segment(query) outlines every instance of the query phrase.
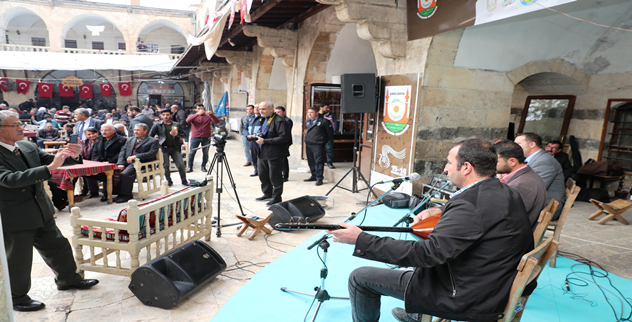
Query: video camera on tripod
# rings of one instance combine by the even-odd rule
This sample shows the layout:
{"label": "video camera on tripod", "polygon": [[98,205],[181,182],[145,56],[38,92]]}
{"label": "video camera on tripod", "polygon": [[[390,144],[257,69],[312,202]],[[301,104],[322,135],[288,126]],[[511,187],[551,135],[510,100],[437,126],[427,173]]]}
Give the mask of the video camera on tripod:
{"label": "video camera on tripod", "polygon": [[223,152],[226,144],[226,135],[222,135],[216,134],[212,136],[213,142],[212,141],[211,145],[215,146],[218,152]]}

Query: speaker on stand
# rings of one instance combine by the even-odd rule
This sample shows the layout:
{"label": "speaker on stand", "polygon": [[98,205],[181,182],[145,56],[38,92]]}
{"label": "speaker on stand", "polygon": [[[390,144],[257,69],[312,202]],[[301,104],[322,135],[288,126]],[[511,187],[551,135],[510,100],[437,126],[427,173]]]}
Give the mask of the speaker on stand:
{"label": "speaker on stand", "polygon": [[140,267],[132,273],[129,288],[136,297],[145,305],[169,309],[174,307],[187,297],[201,288],[226,269],[226,263],[219,254],[203,241],[196,240],[163,255]]}
{"label": "speaker on stand", "polygon": [[276,230],[275,224],[279,223],[287,223],[292,222],[296,223],[308,221],[313,223],[321,218],[325,215],[325,210],[318,202],[309,196],[304,196],[298,198],[275,204],[268,208],[271,211],[273,211],[273,215],[268,222]]}
{"label": "speaker on stand", "polygon": [[359,134],[358,123],[361,113],[376,113],[376,81],[375,74],[372,73],[368,74],[341,74],[341,113],[355,113],[354,135],[353,166],[345,174],[325,195],[327,196],[351,173],[353,173],[351,189],[340,187],[353,193],[356,193],[365,189],[358,189],[358,178],[362,179],[372,194],[377,198],[377,196],[366,179],[359,170],[357,163],[359,148]]}

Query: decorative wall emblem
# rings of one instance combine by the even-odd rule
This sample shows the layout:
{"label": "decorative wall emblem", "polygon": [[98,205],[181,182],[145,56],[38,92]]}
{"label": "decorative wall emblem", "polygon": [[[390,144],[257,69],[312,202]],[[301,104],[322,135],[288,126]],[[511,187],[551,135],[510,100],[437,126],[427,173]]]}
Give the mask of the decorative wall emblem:
{"label": "decorative wall emblem", "polygon": [[434,15],[437,9],[437,0],[417,0],[417,14],[419,18],[423,19],[427,19]]}
{"label": "decorative wall emblem", "polygon": [[386,89],[384,114],[382,125],[389,134],[397,136],[404,134],[409,127],[408,123],[410,112],[410,86],[388,86]]}

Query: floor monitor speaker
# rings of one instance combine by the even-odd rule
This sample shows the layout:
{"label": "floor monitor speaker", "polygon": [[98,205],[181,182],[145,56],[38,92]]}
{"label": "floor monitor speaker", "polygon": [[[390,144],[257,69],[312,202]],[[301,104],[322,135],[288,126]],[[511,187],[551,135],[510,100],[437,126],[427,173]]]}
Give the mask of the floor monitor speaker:
{"label": "floor monitor speaker", "polygon": [[376,112],[376,101],[375,74],[372,73],[368,74],[341,74],[341,109],[342,113],[372,113]]}
{"label": "floor monitor speaker", "polygon": [[159,307],[165,309],[173,308],[185,298],[199,289],[226,269],[226,264],[219,254],[203,241],[196,240],[151,261],[140,267],[132,273],[129,288],[136,297],[145,305]]}
{"label": "floor monitor speaker", "polygon": [[325,210],[318,202],[309,196],[305,196],[275,204],[270,207],[269,210],[273,211],[273,217],[267,222],[274,228],[277,223],[287,223],[291,222],[295,223],[308,221],[313,222],[317,221],[325,215]]}

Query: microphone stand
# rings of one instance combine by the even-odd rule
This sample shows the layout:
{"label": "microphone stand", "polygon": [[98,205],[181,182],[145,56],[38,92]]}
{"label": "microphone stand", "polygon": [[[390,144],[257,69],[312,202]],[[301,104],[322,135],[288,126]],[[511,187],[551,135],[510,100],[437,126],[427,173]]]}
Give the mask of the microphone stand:
{"label": "microphone stand", "polygon": [[406,214],[393,225],[393,227],[395,227],[404,222],[405,222],[409,223],[410,218],[410,214],[415,212],[429,201],[431,200],[433,196],[434,196],[446,187],[449,183],[450,182],[447,182],[440,188],[433,193],[422,202],[411,210],[411,211]]}

